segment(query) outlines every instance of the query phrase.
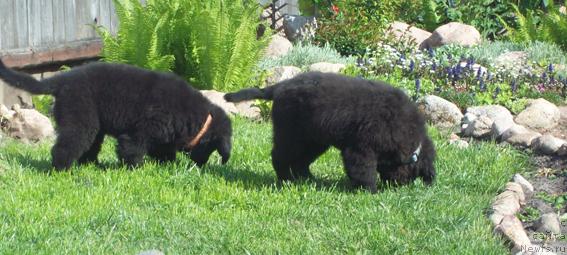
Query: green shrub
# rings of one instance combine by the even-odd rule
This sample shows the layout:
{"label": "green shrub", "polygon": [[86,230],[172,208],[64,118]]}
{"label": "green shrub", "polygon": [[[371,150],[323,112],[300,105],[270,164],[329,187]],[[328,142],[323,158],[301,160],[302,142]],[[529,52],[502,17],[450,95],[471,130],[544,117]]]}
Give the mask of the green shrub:
{"label": "green shrub", "polygon": [[501,17],[506,20],[510,20],[509,14],[512,10],[507,0],[470,1],[448,0],[422,0],[421,14],[405,21],[413,23],[417,23],[418,26],[422,26],[431,31],[441,25],[454,21],[460,22],[471,25],[478,29],[483,37],[492,39],[498,37],[498,32],[503,29],[503,25],[498,21],[497,17]]}
{"label": "green shrub", "polygon": [[258,24],[259,6],[254,0],[211,0],[207,1],[189,0],[171,0],[167,1],[149,0],[144,6],[137,0],[114,0],[116,11],[120,21],[120,27],[115,37],[102,27],[98,29],[104,44],[102,55],[105,61],[126,63],[154,70],[172,71],[188,80],[201,89],[232,90],[246,85],[252,75],[252,71],[260,57],[263,49],[267,44],[267,37],[256,39],[256,29]]}
{"label": "green shrub", "polygon": [[507,35],[509,39],[515,42],[540,41],[551,42],[560,46],[563,50],[567,50],[567,15],[560,12],[559,10],[559,6],[554,5],[553,1],[548,1],[547,12],[540,10],[527,10],[523,12],[517,5],[511,5],[513,6],[516,18],[516,22],[515,26],[501,19],[500,22],[505,26],[508,31]]}
{"label": "green shrub", "polygon": [[53,96],[49,95],[36,95],[32,96],[32,102],[35,109],[44,115],[49,116],[51,115],[51,110],[54,100],[53,101]]}
{"label": "green shrub", "polygon": [[344,57],[336,50],[331,47],[327,44],[321,47],[310,44],[297,44],[285,55],[275,58],[267,58],[260,61],[257,67],[261,70],[266,70],[280,66],[295,66],[304,69],[308,68],[312,64],[319,62],[325,62],[347,64],[356,62],[353,57]]}
{"label": "green shrub", "polygon": [[347,0],[339,2],[335,2],[333,6],[324,6],[319,19],[319,28],[314,41],[320,45],[328,43],[343,55],[361,55],[365,53],[366,48],[373,45],[378,42],[383,38],[384,30],[390,22],[397,18],[397,6],[399,1],[354,0],[353,0]]}

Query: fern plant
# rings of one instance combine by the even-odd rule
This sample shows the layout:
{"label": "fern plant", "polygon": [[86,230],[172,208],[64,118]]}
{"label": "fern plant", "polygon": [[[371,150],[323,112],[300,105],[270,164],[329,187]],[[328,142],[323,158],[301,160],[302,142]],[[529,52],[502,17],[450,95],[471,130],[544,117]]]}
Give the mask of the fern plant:
{"label": "fern plant", "polygon": [[424,0],[422,1],[423,11],[423,22],[427,30],[432,31],[436,29],[440,21],[440,17],[439,16],[436,12],[437,6],[436,2],[432,0]]}
{"label": "fern plant", "polygon": [[100,27],[97,30],[103,41],[102,57],[105,61],[131,64],[153,70],[172,71],[188,80],[196,87],[202,89],[214,89],[224,91],[246,86],[254,68],[268,42],[268,35],[257,40],[256,35],[260,10],[258,4],[250,0],[210,0],[206,1],[192,0],[148,0],[144,6],[137,0],[113,0],[120,23],[119,31],[113,36],[107,29]]}
{"label": "fern plant", "polygon": [[554,5],[553,1],[548,2],[548,12],[544,14],[538,13],[532,10],[526,10],[524,15],[516,5],[513,6],[516,17],[516,28],[506,23],[503,19],[499,17],[500,22],[503,24],[508,31],[508,36],[510,40],[515,42],[538,41],[551,42],[556,44],[564,50],[567,50],[567,14],[561,13],[558,7]]}

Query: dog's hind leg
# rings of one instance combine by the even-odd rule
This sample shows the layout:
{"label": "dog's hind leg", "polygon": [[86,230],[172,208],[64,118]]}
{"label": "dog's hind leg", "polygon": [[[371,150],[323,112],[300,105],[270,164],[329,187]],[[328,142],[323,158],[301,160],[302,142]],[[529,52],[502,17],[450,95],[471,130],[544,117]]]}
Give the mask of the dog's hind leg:
{"label": "dog's hind leg", "polygon": [[89,130],[86,128],[77,129],[76,127],[58,126],[58,135],[55,144],[52,149],[52,161],[53,167],[59,170],[70,168],[73,162],[81,157],[89,148],[95,139],[97,132]]}
{"label": "dog's hind leg", "polygon": [[342,149],[341,153],[346,172],[350,179],[353,186],[356,187],[362,187],[368,190],[373,193],[377,193],[377,173],[376,169],[377,165],[377,161],[374,153],[370,151],[357,148],[353,147],[348,147]]}
{"label": "dog's hind leg", "polygon": [[285,151],[285,150],[275,144],[272,150],[272,164],[277,176],[280,181],[284,181],[293,180],[293,175],[291,174],[290,167],[290,163],[288,157],[288,156]]}
{"label": "dog's hind leg", "polygon": [[306,144],[297,146],[298,149],[301,148],[301,150],[298,154],[296,151],[296,158],[292,160],[291,164],[292,174],[294,178],[303,179],[311,178],[313,177],[309,169],[310,164],[312,163],[322,154],[329,148],[329,146],[314,144]]}
{"label": "dog's hind leg", "polygon": [[[59,170],[70,168],[73,162],[78,159],[86,152],[90,149],[99,131],[99,126],[97,114],[94,110],[88,110],[95,108],[88,105],[88,101],[79,101],[82,99],[74,98],[70,99],[64,98],[57,98],[54,111],[57,124],[58,135],[55,144],[52,149],[52,163],[53,167]],[[83,111],[76,110],[83,109]]]}
{"label": "dog's hind leg", "polygon": [[79,164],[83,164],[93,162],[97,163],[97,158],[99,153],[101,149],[102,143],[103,143],[105,134],[103,132],[99,132],[96,136],[89,150],[88,150],[79,158],[78,162]]}
{"label": "dog's hind leg", "polygon": [[118,136],[117,154],[120,160],[132,167],[135,167],[141,164],[144,156],[147,152],[147,147],[146,142],[141,136],[126,134]]}

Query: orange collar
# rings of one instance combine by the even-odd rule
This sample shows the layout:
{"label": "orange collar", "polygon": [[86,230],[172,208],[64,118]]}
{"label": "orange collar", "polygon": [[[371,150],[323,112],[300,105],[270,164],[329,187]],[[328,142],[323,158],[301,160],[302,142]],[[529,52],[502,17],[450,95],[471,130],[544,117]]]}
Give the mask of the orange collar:
{"label": "orange collar", "polygon": [[196,146],[199,142],[200,140],[208,130],[212,121],[212,117],[209,113],[204,124],[203,125],[203,126],[194,138],[187,144],[186,145],[187,147],[185,148],[191,149]]}

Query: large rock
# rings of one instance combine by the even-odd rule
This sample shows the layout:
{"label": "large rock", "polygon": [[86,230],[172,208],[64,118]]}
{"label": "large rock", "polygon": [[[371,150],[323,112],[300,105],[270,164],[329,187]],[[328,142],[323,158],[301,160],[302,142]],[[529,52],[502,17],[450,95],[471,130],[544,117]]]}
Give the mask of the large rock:
{"label": "large rock", "polygon": [[533,148],[538,151],[545,154],[550,155],[556,154],[560,149],[561,147],[566,145],[567,143],[565,140],[557,138],[551,135],[547,134],[534,139],[532,143],[532,148]]}
{"label": "large rock", "polygon": [[254,119],[260,119],[260,112],[258,108],[253,105],[254,101],[247,101],[234,104],[235,103],[227,102],[224,98],[225,93],[212,90],[202,90],[201,93],[206,97],[214,104],[218,106],[224,110],[228,114],[236,114],[247,118]]}
{"label": "large rock", "polygon": [[434,126],[445,129],[449,129],[458,128],[462,118],[464,116],[456,105],[440,97],[433,95],[429,95],[421,99],[418,103],[419,110],[423,113],[427,120],[431,122]]}
{"label": "large rock", "polygon": [[389,26],[386,32],[386,36],[391,36],[397,41],[409,41],[415,43],[416,47],[421,47],[421,44],[428,38],[433,34],[427,31],[405,23],[396,21]]}
{"label": "large rock", "polygon": [[463,129],[466,129],[467,122],[465,121],[468,119],[477,118],[484,115],[493,121],[492,132],[492,136],[495,138],[501,137],[502,133],[511,127],[515,124],[512,115],[509,110],[502,106],[498,105],[487,105],[485,106],[481,106],[471,107],[467,108],[464,120],[463,121]]}
{"label": "large rock", "polygon": [[319,62],[320,63],[315,63],[310,66],[309,69],[311,71],[315,71],[327,73],[339,73],[342,69],[346,68],[344,64],[337,63]]}
{"label": "large rock", "polygon": [[220,92],[213,90],[201,90],[200,92],[214,104],[218,106],[224,110],[226,114],[237,114],[238,110],[234,103],[226,102],[224,98],[225,93]]}
{"label": "large rock", "polygon": [[269,74],[267,78],[266,79],[266,84],[268,85],[272,85],[279,82],[289,79],[293,78],[301,73],[301,69],[297,67],[293,66],[284,66],[280,67],[276,67],[269,70]]}
{"label": "large rock", "polygon": [[284,37],[278,35],[274,35],[270,43],[266,49],[265,52],[265,56],[268,57],[277,57],[285,55],[290,51],[293,47],[292,43]]}
{"label": "large rock", "polygon": [[316,18],[314,17],[308,17],[296,15],[286,15],[283,21],[284,29],[286,36],[290,41],[294,42],[310,40],[315,36],[316,30],[318,28]]}
{"label": "large rock", "polygon": [[519,124],[523,125],[529,128],[541,130],[548,130],[553,128],[557,126],[559,122],[561,115],[559,108],[553,104],[549,102],[544,99],[540,98],[535,100],[529,100],[528,104],[525,110],[524,110],[517,115],[515,121]]}
{"label": "large rock", "polygon": [[540,219],[535,222],[533,227],[535,228],[537,232],[544,233],[548,234],[551,233],[558,235],[561,234],[561,226],[558,215],[555,213],[547,213],[542,215]]}
{"label": "large rock", "polygon": [[481,115],[481,116],[473,120],[472,123],[467,126],[463,132],[463,135],[478,138],[487,138],[491,136],[492,132],[492,130],[493,120],[488,117],[485,115]]}
{"label": "large rock", "polygon": [[15,104],[19,105],[23,108],[33,108],[32,98],[31,94],[23,90],[18,89],[7,85],[2,81],[0,79],[0,104],[4,105],[11,109]]}
{"label": "large rock", "polygon": [[20,109],[19,105],[14,105],[13,111],[7,111],[5,107],[0,106],[1,110],[0,110],[2,122],[2,130],[10,137],[21,140],[25,142],[37,142],[55,136],[55,132],[52,124],[48,117],[45,116],[33,109]]}
{"label": "large rock", "polygon": [[429,38],[422,43],[422,48],[433,48],[445,45],[452,44],[456,44],[464,46],[473,46],[479,44],[481,41],[481,36],[478,30],[472,26],[456,22],[451,22],[441,26],[436,29]]}
{"label": "large rock", "polygon": [[519,174],[515,174],[513,177],[513,182],[519,184],[523,189],[523,191],[526,196],[527,197],[531,196],[534,192],[534,188],[532,184],[528,181],[521,175]]}
{"label": "large rock", "polygon": [[238,115],[245,117],[249,119],[257,120],[261,118],[261,113],[259,108],[255,106],[254,105],[254,101],[243,101],[245,102],[240,102],[235,104],[236,107],[238,111]]}
{"label": "large rock", "polygon": [[541,134],[537,132],[529,130],[523,126],[519,125],[514,125],[511,127],[502,134],[501,139],[503,141],[505,141],[513,145],[517,145],[525,147],[529,147],[535,139],[541,136]]}

